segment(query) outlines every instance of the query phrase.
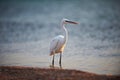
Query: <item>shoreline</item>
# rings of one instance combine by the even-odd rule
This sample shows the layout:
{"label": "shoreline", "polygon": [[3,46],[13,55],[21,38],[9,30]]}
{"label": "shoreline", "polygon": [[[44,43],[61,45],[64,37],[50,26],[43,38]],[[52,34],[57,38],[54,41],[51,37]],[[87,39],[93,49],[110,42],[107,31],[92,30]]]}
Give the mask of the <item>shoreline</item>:
{"label": "shoreline", "polygon": [[12,80],[10,79],[15,80],[81,80],[79,79],[84,80],[118,80],[120,79],[120,75],[104,75],[92,73],[78,70],[65,69],[55,68],[46,68],[32,67],[16,66],[0,66],[0,79],[3,80]]}

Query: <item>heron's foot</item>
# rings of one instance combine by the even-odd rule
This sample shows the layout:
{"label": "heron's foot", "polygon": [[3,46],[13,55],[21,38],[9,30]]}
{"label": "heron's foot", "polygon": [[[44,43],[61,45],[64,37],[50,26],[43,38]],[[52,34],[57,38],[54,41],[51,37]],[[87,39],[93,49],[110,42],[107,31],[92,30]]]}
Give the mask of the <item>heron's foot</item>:
{"label": "heron's foot", "polygon": [[52,65],[49,66],[53,68],[54,68],[54,58],[52,61]]}
{"label": "heron's foot", "polygon": [[60,69],[62,69],[62,65],[60,63],[59,65]]}
{"label": "heron's foot", "polygon": [[50,68],[54,68],[54,65],[50,65]]}

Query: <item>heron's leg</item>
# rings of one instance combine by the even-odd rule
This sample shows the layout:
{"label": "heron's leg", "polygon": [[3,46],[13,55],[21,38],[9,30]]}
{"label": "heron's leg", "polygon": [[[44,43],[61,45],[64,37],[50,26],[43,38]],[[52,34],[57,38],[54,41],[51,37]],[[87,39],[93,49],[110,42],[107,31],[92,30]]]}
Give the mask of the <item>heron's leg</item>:
{"label": "heron's leg", "polygon": [[55,54],[53,54],[52,65],[53,67],[54,65],[54,60]]}
{"label": "heron's leg", "polygon": [[59,62],[60,67],[61,67],[61,63],[62,53],[60,53],[60,57]]}

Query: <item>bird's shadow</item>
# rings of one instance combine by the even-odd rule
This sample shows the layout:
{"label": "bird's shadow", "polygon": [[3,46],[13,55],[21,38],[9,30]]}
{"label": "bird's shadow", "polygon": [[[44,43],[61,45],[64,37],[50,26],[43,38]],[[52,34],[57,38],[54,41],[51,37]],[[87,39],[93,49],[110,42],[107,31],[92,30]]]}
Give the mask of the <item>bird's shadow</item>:
{"label": "bird's shadow", "polygon": [[50,65],[49,67],[52,69],[63,69],[62,66],[63,65],[58,66]]}

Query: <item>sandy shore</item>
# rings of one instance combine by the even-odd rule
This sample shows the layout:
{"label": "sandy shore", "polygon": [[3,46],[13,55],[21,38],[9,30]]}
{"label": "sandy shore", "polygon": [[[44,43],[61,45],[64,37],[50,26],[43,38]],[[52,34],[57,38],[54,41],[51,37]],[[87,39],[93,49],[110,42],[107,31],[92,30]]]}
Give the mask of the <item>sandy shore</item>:
{"label": "sandy shore", "polygon": [[43,68],[29,67],[13,66],[1,66],[0,69],[0,80],[120,80],[120,76],[106,75],[100,75],[92,73],[82,71],[74,70],[61,69],[57,68],[58,69],[54,68],[56,69],[50,68]]}

